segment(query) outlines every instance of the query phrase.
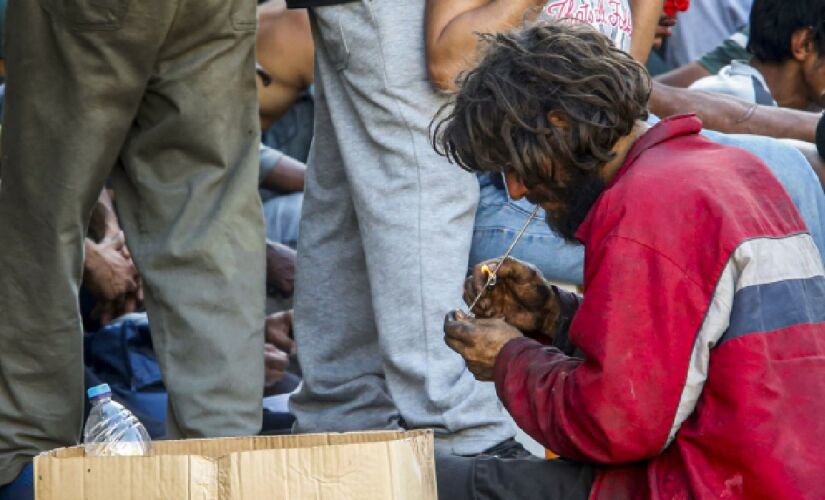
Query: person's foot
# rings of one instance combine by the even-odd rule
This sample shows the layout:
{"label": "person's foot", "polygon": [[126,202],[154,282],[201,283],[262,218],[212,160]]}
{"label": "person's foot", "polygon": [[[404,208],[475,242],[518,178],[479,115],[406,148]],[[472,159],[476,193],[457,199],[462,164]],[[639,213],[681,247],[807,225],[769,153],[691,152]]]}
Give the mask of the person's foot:
{"label": "person's foot", "polygon": [[509,438],[482,452],[477,456],[488,456],[509,459],[516,458],[522,458],[535,457],[528,450],[524,448],[522,444],[517,441],[513,438]]}
{"label": "person's foot", "polygon": [[11,483],[4,485],[0,485],[0,500],[34,500],[33,475],[33,465],[28,463]]}

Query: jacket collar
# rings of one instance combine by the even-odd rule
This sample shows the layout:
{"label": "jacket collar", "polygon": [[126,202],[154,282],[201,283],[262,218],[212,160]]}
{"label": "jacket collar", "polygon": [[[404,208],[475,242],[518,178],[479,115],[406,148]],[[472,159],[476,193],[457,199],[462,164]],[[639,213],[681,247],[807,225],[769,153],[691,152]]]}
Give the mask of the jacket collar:
{"label": "jacket collar", "polygon": [[637,139],[629,151],[622,166],[608,184],[608,188],[624,175],[627,171],[644,152],[664,142],[677,137],[699,133],[702,129],[702,121],[694,114],[685,114],[668,117],[653,125],[650,129]]}
{"label": "jacket collar", "polygon": [[[694,114],[684,114],[666,118],[653,125],[650,129],[637,139],[629,151],[623,164],[605,188],[605,192],[616,183],[630,168],[644,152],[664,142],[681,136],[697,134],[702,130],[702,121]],[[580,241],[586,241],[589,226],[591,222],[593,210],[589,213],[575,234]],[[598,205],[598,199],[594,206]]]}

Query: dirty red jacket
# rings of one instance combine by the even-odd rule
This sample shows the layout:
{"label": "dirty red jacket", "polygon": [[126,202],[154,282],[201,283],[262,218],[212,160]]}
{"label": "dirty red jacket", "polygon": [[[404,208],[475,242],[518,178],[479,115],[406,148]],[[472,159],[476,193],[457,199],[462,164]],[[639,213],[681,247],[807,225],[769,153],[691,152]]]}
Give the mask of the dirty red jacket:
{"label": "dirty red jacket", "polygon": [[712,143],[698,134],[702,123],[691,115],[664,120],[636,141],[620,171],[595,204],[576,236],[585,244],[585,294],[569,328],[570,339],[584,354],[584,360],[569,357],[526,337],[509,342],[496,359],[497,392],[520,427],[546,447],[570,459],[604,465],[593,486],[592,498],[767,498],[825,498],[825,275],[820,255],[794,205],[777,180],[758,159],[741,150]]}

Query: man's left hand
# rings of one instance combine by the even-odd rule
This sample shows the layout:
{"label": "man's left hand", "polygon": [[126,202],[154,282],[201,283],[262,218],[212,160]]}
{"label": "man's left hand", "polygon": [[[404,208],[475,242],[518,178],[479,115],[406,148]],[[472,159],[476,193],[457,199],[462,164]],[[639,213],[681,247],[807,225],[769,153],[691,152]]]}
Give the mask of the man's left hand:
{"label": "man's left hand", "polygon": [[465,359],[468,368],[479,381],[492,381],[494,377],[495,362],[499,353],[506,343],[515,338],[524,336],[519,330],[505,322],[503,318],[481,319],[472,318],[460,311],[451,311],[445,318],[444,328],[445,334],[445,343]]}

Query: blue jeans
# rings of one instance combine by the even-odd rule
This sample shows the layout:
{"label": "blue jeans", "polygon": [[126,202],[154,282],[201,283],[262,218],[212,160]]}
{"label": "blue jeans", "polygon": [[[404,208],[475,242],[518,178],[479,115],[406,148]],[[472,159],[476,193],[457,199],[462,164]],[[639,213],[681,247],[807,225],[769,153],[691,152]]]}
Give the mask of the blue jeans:
{"label": "blue jeans", "polygon": [[804,156],[795,148],[775,139],[761,136],[734,134],[724,134],[714,131],[704,130],[703,135],[718,143],[743,149],[760,158],[769,168],[785,189],[796,206],[821,254],[825,256],[825,194],[817,176]]}
{"label": "blue jeans", "polygon": [[276,196],[263,202],[263,210],[266,229],[266,235],[268,240],[296,248],[297,244],[300,218],[304,196],[303,191]]}
{"label": "blue jeans", "polygon": [[[803,218],[821,254],[825,254],[825,194],[809,163],[796,149],[773,138],[747,135],[731,135],[705,130],[701,133],[717,143],[742,148],[760,158],[770,169],[787,191]],[[484,174],[478,176],[481,190],[480,200],[476,215],[474,234],[469,263],[471,267],[482,261],[501,256],[526,221],[534,206],[524,199],[517,201],[510,199],[499,174]],[[540,210],[535,221],[513,251],[512,256],[536,265],[547,280],[578,285],[582,283],[584,255],[583,246],[565,242],[562,238],[550,230],[544,221],[544,211]]]}
{"label": "blue jeans", "polygon": [[[504,187],[501,174],[480,174],[478,178],[480,186],[480,199],[476,214],[475,224],[469,263],[471,267],[482,261],[501,256],[526,222],[534,206],[525,199],[517,201],[510,199]],[[552,281],[579,285],[583,279],[583,267],[584,251],[581,245],[566,242],[549,228],[545,221],[545,212],[541,208],[536,217],[512,252],[511,256],[534,264],[540,269],[545,278]]]}

